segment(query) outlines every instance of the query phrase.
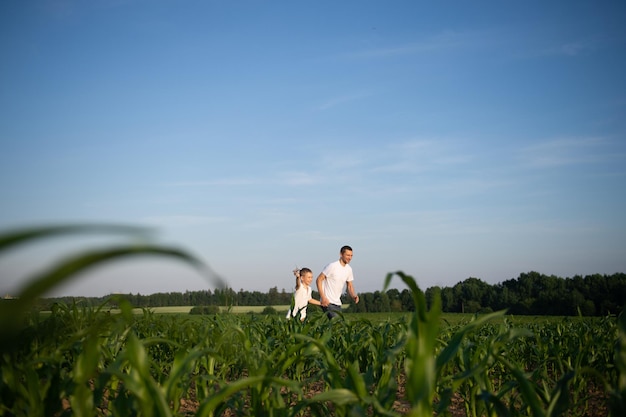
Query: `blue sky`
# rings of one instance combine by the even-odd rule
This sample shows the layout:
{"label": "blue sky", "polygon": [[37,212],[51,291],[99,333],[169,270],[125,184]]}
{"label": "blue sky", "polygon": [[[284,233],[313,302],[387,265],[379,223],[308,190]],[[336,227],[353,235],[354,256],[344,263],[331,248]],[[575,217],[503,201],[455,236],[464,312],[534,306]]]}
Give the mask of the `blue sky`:
{"label": "blue sky", "polygon": [[[33,2],[3,1],[0,10],[0,231],[35,225],[78,223],[132,224],[156,229],[156,242],[183,248],[205,260],[234,290],[292,289],[292,267],[307,266],[317,275],[325,264],[338,258],[341,245],[352,245],[356,291],[380,291],[387,272],[401,270],[414,276],[421,287],[450,286],[471,276],[493,284],[533,271],[565,277],[626,272],[626,4],[622,1],[427,2],[407,1],[99,1],[66,1]],[[170,260],[142,258],[99,267],[54,294],[102,296],[114,292],[149,293],[213,288],[195,270]],[[16,249],[0,257],[1,292],[13,293],[33,274],[68,253],[111,243],[111,237],[57,239]]]}

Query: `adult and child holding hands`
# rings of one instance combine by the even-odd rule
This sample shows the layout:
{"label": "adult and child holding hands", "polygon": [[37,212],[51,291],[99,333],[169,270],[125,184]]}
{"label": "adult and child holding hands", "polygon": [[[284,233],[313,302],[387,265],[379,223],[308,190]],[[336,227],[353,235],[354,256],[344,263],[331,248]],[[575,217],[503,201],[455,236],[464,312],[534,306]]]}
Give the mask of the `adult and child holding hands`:
{"label": "adult and child holding hands", "polygon": [[317,288],[320,296],[320,300],[312,299],[312,291],[311,284],[313,280],[313,274],[310,268],[305,268],[297,269],[293,271],[296,278],[296,290],[292,307],[287,314],[287,318],[297,317],[299,313],[300,320],[305,321],[308,304],[319,305],[330,320],[341,311],[341,297],[345,284],[348,293],[355,303],[359,303],[359,297],[356,292],[353,285],[353,274],[351,266],[349,264],[353,255],[353,251],[351,247],[346,245],[340,249],[340,255],[339,259],[326,265],[316,279]]}

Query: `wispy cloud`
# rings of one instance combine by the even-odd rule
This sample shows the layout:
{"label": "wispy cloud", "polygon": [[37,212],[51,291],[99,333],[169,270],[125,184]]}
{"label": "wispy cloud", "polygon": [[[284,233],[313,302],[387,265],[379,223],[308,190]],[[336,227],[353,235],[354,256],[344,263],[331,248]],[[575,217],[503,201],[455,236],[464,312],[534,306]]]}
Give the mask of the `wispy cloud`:
{"label": "wispy cloud", "polygon": [[369,59],[384,58],[408,55],[452,49],[473,44],[475,38],[475,34],[465,33],[461,33],[454,31],[445,31],[435,35],[413,42],[397,45],[392,45],[378,48],[374,48],[350,53],[345,55],[346,58],[353,59]]}
{"label": "wispy cloud", "polygon": [[561,41],[560,42],[556,41],[548,44],[529,46],[521,46],[517,53],[514,54],[515,57],[522,59],[532,59],[548,57],[575,57],[593,52],[601,46],[602,42],[598,39],[593,39],[584,39]]}
{"label": "wispy cloud", "polygon": [[590,41],[573,41],[560,44],[553,47],[547,48],[538,52],[538,56],[566,56],[573,57],[595,49],[596,45]]}
{"label": "wispy cloud", "polygon": [[333,151],[321,156],[320,159],[320,164],[323,170],[332,172],[336,171],[340,171],[344,172],[348,170],[363,166],[371,161],[372,156],[365,150],[358,151],[355,151],[350,154],[342,152]]}
{"label": "wispy cloud", "polygon": [[356,101],[372,96],[372,93],[358,93],[354,94],[342,95],[333,97],[324,101],[321,105],[317,106],[317,110],[327,110],[331,108],[351,102]]}
{"label": "wispy cloud", "polygon": [[237,187],[260,186],[273,186],[277,185],[282,186],[286,185],[289,186],[314,185],[324,181],[324,177],[313,173],[298,171],[287,171],[285,172],[270,172],[265,175],[254,178],[238,177],[227,177],[209,180],[172,181],[164,183],[165,186],[174,187],[203,188],[201,187]]}
{"label": "wispy cloud", "polygon": [[533,145],[524,148],[519,151],[518,156],[522,161],[531,166],[548,168],[568,165],[597,163],[603,161],[609,156],[608,152],[605,148],[609,144],[608,141],[602,138],[565,138],[546,141]]}
{"label": "wispy cloud", "polygon": [[423,187],[423,191],[431,194],[461,196],[484,194],[496,190],[504,189],[506,187],[510,187],[515,184],[515,181],[504,178],[500,178],[494,179],[478,175],[472,176],[456,176],[438,181]]}
{"label": "wispy cloud", "polygon": [[209,180],[185,181],[178,181],[168,182],[164,183],[165,186],[178,187],[191,187],[214,186],[241,186],[258,184],[260,180],[257,178],[248,178],[235,177],[231,178],[221,178]]}
{"label": "wispy cloud", "polygon": [[193,226],[218,223],[228,221],[227,217],[200,216],[183,214],[181,215],[148,216],[140,219],[141,223],[146,223],[151,225],[154,224],[161,226],[165,225],[170,226]]}
{"label": "wispy cloud", "polygon": [[281,174],[282,180],[281,178],[280,182],[286,185],[292,186],[311,185],[317,184],[323,181],[321,177],[317,175],[303,172],[289,172]]}
{"label": "wispy cloud", "polygon": [[412,172],[421,172],[439,169],[443,167],[460,166],[471,162],[474,158],[473,154],[463,152],[458,150],[459,145],[455,145],[448,140],[428,139],[416,139],[389,145],[386,149],[377,151],[376,156],[373,160],[372,169],[373,172],[387,172],[391,173]]}

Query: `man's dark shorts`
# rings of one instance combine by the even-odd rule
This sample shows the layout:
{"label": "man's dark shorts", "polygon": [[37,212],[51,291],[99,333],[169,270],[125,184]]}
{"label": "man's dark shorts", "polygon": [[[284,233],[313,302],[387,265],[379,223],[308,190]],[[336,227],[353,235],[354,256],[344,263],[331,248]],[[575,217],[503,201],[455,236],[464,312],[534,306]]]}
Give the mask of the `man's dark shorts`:
{"label": "man's dark shorts", "polygon": [[330,319],[334,318],[334,317],[338,316],[337,312],[341,312],[342,307],[339,305],[334,304],[330,304],[326,307],[322,307],[323,312],[326,313],[327,317]]}

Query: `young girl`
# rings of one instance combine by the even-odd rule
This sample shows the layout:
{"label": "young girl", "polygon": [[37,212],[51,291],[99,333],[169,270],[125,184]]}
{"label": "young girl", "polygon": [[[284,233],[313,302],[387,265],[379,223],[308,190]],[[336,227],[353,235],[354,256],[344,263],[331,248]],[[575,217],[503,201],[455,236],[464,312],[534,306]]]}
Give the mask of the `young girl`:
{"label": "young girl", "polygon": [[300,319],[302,322],[306,318],[307,306],[308,304],[321,305],[319,301],[312,298],[312,289],[310,285],[313,279],[312,271],[308,268],[303,268],[299,270],[297,269],[293,271],[296,278],[296,291],[294,297],[294,304],[292,308],[287,314],[287,318],[297,317],[298,313],[300,314]]}

